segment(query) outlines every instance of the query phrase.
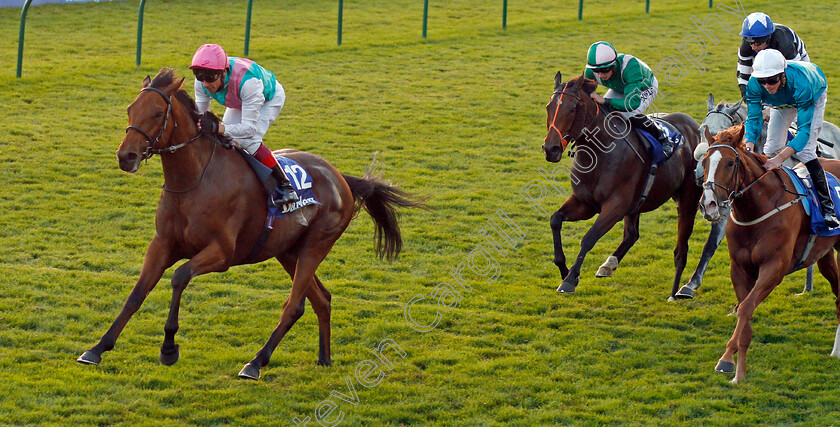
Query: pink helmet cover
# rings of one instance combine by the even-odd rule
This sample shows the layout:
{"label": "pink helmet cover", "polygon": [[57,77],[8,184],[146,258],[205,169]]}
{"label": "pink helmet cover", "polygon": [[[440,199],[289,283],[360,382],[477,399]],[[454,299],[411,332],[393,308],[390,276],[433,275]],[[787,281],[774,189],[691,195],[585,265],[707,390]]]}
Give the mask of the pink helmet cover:
{"label": "pink helmet cover", "polygon": [[199,68],[203,68],[217,70],[224,70],[229,66],[227,54],[225,52],[222,47],[216,44],[204,44],[196,52],[193,57],[190,69]]}

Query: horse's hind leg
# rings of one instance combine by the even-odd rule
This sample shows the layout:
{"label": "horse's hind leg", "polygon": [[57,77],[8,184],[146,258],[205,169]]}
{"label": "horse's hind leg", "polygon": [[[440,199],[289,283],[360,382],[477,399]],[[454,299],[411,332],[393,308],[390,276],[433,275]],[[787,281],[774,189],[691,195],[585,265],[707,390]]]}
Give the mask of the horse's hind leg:
{"label": "horse's hind leg", "polygon": [[613,254],[601,265],[596,273],[596,277],[611,277],[613,272],[617,269],[619,264],[628,251],[639,239],[639,224],[640,214],[638,213],[624,217],[624,229],[623,240]]}
{"label": "horse's hind leg", "polygon": [[[178,320],[181,297],[189,282],[193,277],[211,272],[217,272],[226,271],[230,266],[226,252],[220,243],[214,243],[207,247],[176,269],[171,280],[173,290],[169,314],[164,328],[165,334],[164,341],[161,347],[159,359],[163,365],[170,366],[177,362],[179,358],[179,347],[175,344],[174,337],[179,328]],[[227,253],[233,253],[232,246]]]}
{"label": "horse's hind leg", "polygon": [[302,315],[304,310],[304,299],[308,293],[310,285],[314,280],[314,274],[318,266],[326,256],[338,236],[331,239],[315,234],[309,234],[308,242],[311,246],[305,246],[300,249],[296,266],[290,295],[284,304],[279,324],[272,333],[266,343],[257,353],[254,359],[247,363],[239,373],[239,377],[258,380],[260,376],[259,370],[268,364],[271,356],[278,345],[288,331]]}
{"label": "horse's hind leg", "polygon": [[840,262],[840,251],[837,252],[837,258],[835,258],[834,248],[817,262],[820,273],[829,281],[832,291],[835,296],[836,315],[838,319],[838,326],[835,335],[835,339],[832,351],[830,355],[834,357],[840,358],[840,268],[838,268],[838,262]]}
{"label": "horse's hind leg", "polygon": [[674,300],[681,282],[681,277],[685,267],[688,253],[688,241],[693,231],[695,218],[698,207],[697,201],[700,197],[694,197],[695,190],[693,180],[689,179],[686,181],[693,187],[688,191],[684,192],[677,203],[678,217],[678,235],[677,244],[674,251],[675,272],[675,276],[669,300]]}
{"label": "horse's hind leg", "polygon": [[107,331],[96,345],[82,354],[76,361],[85,364],[100,364],[102,352],[112,350],[119,335],[129,320],[142,304],[147,296],[156,285],[162,276],[164,271],[176,262],[170,255],[169,245],[156,237],[150,243],[147,250],[140,276],[119,314]]}
{"label": "horse's hind leg", "polygon": [[[331,295],[315,273],[313,282],[309,286],[306,296],[309,300],[318,318],[319,328],[319,352],[318,365],[327,366],[331,365],[330,345],[331,333],[330,319],[331,315]],[[297,258],[290,256],[277,257],[292,279],[294,277],[295,269]]]}

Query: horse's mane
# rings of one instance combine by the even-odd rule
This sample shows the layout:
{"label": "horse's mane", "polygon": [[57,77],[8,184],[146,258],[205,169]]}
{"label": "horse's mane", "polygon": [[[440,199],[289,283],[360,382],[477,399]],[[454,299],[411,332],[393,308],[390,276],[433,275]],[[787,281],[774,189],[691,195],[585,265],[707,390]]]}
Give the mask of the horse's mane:
{"label": "horse's mane", "polygon": [[746,153],[762,165],[768,160],[768,157],[759,153],[747,151],[743,141],[744,124],[731,127],[718,133],[715,139],[715,144],[723,144],[731,146],[736,149],[742,154]]}
{"label": "horse's mane", "polygon": [[[162,90],[170,86],[175,83],[178,77],[175,73],[173,68],[164,68],[154,77],[149,86]],[[197,123],[199,119],[200,115],[198,114],[196,104],[190,95],[183,89],[179,89],[174,95],[175,99],[183,105],[189,113],[193,122]]]}

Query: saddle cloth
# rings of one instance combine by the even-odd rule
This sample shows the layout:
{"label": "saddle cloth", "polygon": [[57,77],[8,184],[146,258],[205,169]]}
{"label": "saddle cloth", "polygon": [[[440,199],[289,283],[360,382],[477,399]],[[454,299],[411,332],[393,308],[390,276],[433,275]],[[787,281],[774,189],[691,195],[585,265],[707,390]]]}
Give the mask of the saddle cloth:
{"label": "saddle cloth", "polygon": [[[672,155],[677,151],[683,140],[683,135],[679,133],[675,127],[669,123],[660,119],[650,116],[648,116],[672,144],[673,148]],[[658,164],[666,160],[662,147],[658,140],[644,130],[636,128],[636,130],[643,138],[643,140],[647,140],[649,144],[646,148],[648,149],[648,153],[651,157],[654,164]]]}
{"label": "saddle cloth", "polygon": [[[312,176],[300,165],[292,160],[282,156],[277,155],[275,157],[298,196],[299,200],[295,202],[291,202],[278,207],[271,203],[271,198],[266,197],[266,203],[268,207],[268,217],[271,218],[281,217],[293,212],[301,207],[313,204],[321,204],[316,198],[312,190]],[[264,182],[271,174],[271,170],[242,149],[236,148],[246,160],[257,175],[260,182]],[[275,199],[280,198],[281,192],[276,188],[273,195]]]}
{"label": "saddle cloth", "polygon": [[[840,228],[834,229],[827,228],[824,222],[819,206],[818,198],[814,189],[807,170],[804,166],[793,169],[783,165],[782,169],[786,172],[793,182],[797,193],[809,195],[802,199],[802,206],[805,212],[810,218],[812,233],[818,236],[829,236],[840,235]],[[826,172],[826,176],[829,189],[834,205],[835,214],[839,216],[838,209],[840,206],[840,184],[837,179],[830,173]]]}

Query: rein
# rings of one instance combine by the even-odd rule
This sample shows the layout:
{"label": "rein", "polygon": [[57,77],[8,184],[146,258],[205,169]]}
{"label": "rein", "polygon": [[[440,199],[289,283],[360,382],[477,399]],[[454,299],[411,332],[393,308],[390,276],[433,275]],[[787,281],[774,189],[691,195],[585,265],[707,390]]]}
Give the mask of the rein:
{"label": "rein", "polygon": [[[163,136],[165,130],[170,120],[172,109],[172,102],[171,97],[167,95],[161,90],[155,87],[147,86],[141,90],[141,92],[150,91],[155,92],[162,96],[167,105],[167,109],[164,117],[163,124],[154,140],[146,131],[138,127],[131,125],[126,128],[126,133],[131,130],[137,131],[146,138],[147,146],[145,150],[142,154],[142,160],[147,160],[154,155],[170,154],[198,139],[203,135],[200,132],[184,142],[174,145],[161,148],[156,148],[158,142],[165,143]],[[167,189],[165,183],[160,187],[165,191],[172,193],[188,193],[198,188],[209,166],[213,159],[218,141],[213,144],[213,149],[207,163],[204,167],[200,176],[193,187],[186,190],[177,190]],[[177,128],[177,122],[173,121],[174,128]]]}

